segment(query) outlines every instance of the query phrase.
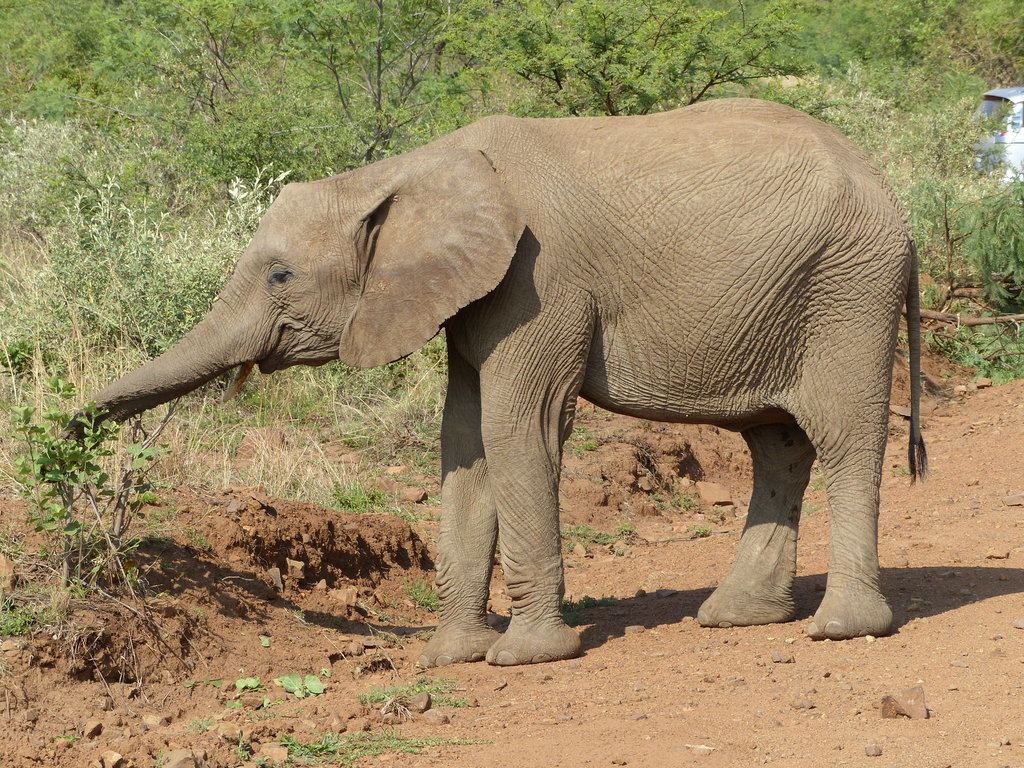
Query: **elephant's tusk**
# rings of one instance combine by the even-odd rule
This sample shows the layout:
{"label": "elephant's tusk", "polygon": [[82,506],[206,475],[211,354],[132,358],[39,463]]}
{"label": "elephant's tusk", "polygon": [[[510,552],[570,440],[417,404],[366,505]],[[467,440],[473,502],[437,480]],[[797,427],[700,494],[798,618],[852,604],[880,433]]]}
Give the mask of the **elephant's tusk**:
{"label": "elephant's tusk", "polygon": [[229,386],[222,396],[221,402],[227,402],[235,396],[241,388],[247,379],[256,362],[247,362],[239,366]]}

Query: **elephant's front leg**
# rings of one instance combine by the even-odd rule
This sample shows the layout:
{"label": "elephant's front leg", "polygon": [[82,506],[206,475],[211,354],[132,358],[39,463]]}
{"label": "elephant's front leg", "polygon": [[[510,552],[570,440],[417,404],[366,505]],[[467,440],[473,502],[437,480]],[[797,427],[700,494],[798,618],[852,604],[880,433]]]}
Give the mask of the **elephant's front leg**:
{"label": "elephant's front leg", "polygon": [[439,627],[419,658],[418,665],[426,668],[461,662],[480,661],[499,635],[486,624],[486,609],[497,530],[497,516],[490,487],[480,428],[481,421],[479,376],[453,349],[449,348],[449,382],[442,424],[442,487],[443,507],[438,548],[436,581],[441,604]]}
{"label": "elephant's front leg", "polygon": [[558,491],[562,444],[570,425],[579,380],[546,386],[544,392],[530,392],[532,387],[500,385],[489,397],[485,386],[483,434],[492,490],[499,519],[499,542],[506,586],[512,601],[512,618],[508,630],[487,652],[487,662],[500,666],[545,662],[578,656],[581,646],[577,633],[563,622],[561,611],[564,588],[559,520]]}

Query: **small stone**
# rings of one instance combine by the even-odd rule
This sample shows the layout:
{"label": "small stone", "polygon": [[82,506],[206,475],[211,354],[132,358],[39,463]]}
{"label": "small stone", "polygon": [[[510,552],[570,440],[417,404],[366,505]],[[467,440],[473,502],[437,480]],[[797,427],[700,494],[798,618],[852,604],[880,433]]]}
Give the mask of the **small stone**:
{"label": "small stone", "polygon": [[222,721],[216,725],[215,730],[217,736],[224,741],[230,744],[237,744],[241,740],[242,732],[238,725],[229,721]]}
{"label": "small stone", "polygon": [[587,553],[586,549],[581,543],[577,542],[572,549],[572,553],[577,557],[582,558],[586,557]]}
{"label": "small stone", "polygon": [[268,743],[261,746],[259,754],[266,761],[273,765],[284,762],[288,760],[288,751],[287,747],[274,743]]}
{"label": "small stone", "polygon": [[978,389],[988,388],[992,386],[992,379],[985,377],[981,377],[974,382]]}
{"label": "small stone", "polygon": [[1001,549],[999,550],[991,550],[986,553],[985,558],[990,559],[999,560],[1008,559],[1010,555],[1010,551]]}
{"label": "small stone", "polygon": [[150,730],[162,727],[165,727],[170,724],[170,719],[167,715],[149,714],[141,716],[142,723],[145,729]]}
{"label": "small stone", "polygon": [[1012,625],[1014,628],[1024,630],[1024,618],[1021,618],[1014,621]]}
{"label": "small stone", "polygon": [[251,694],[240,696],[238,700],[244,709],[257,710],[263,707],[265,700],[263,696]]}
{"label": "small stone", "polygon": [[348,721],[348,732],[357,733],[371,730],[371,724],[368,718],[362,717],[358,717]]}
{"label": "small stone", "polygon": [[641,625],[629,625],[624,628],[624,634],[637,634],[641,633],[645,631],[645,627]]}
{"label": "small stone", "polygon": [[494,691],[500,691],[505,689],[508,685],[507,679],[503,679],[497,683],[493,688]]}
{"label": "small stone", "polygon": [[278,592],[282,592],[284,590],[284,586],[281,571],[278,567],[273,567],[266,570],[266,576],[267,578]]}
{"label": "small stone", "polygon": [[955,660],[950,662],[950,666],[961,668],[968,668],[969,666],[967,663],[961,660]]}
{"label": "small stone", "polygon": [[432,705],[432,698],[429,692],[424,691],[408,699],[408,707],[412,712],[419,713],[423,713],[429,710]]}
{"label": "small stone", "polygon": [[1007,506],[1024,506],[1024,493],[1019,494],[1015,494],[1004,498],[1003,503]]}
{"label": "small stone", "polygon": [[306,564],[301,561],[286,558],[287,575],[289,579],[300,581],[305,578],[305,570]]}
{"label": "small stone", "polygon": [[712,506],[731,506],[733,503],[732,494],[726,487],[718,483],[706,481],[698,481],[696,484],[697,491],[702,501]]}
{"label": "small stone", "polygon": [[904,557],[897,557],[894,561],[894,565],[897,567],[904,568],[909,567],[910,564],[908,558]]}
{"label": "small stone", "polygon": [[424,503],[429,497],[428,492],[421,488],[413,486],[406,486],[399,491],[399,500],[406,503]]}
{"label": "small stone", "polygon": [[343,649],[344,655],[348,657],[354,657],[362,655],[365,651],[365,647],[361,641],[353,641],[346,644]]}
{"label": "small stone", "polygon": [[29,708],[24,711],[24,718],[26,722],[34,724],[39,720],[39,714],[37,710],[33,708]]}
{"label": "small stone", "polygon": [[702,744],[692,745],[688,744],[683,746],[691,752],[697,755],[704,756],[710,755],[716,748]]}
{"label": "small stone", "polygon": [[815,709],[816,705],[808,698],[801,698],[793,702],[791,706],[795,709],[808,710]]}
{"label": "small stone", "polygon": [[15,587],[15,576],[14,563],[12,559],[6,555],[0,553],[0,597],[13,592]]}
{"label": "small stone", "polygon": [[963,385],[956,385],[953,390],[955,395],[962,395],[967,394],[968,390],[967,386]]}
{"label": "small stone", "polygon": [[395,466],[390,466],[385,469],[385,475],[394,477],[400,475],[404,474],[408,471],[408,467],[404,465],[393,465]]}
{"label": "small stone", "polygon": [[448,715],[438,710],[430,709],[423,714],[423,720],[430,725],[442,725],[447,724],[451,721]]}
{"label": "small stone", "polygon": [[170,751],[164,756],[164,760],[162,764],[163,768],[198,768],[200,761],[192,750],[184,749]]}
{"label": "small stone", "polygon": [[882,718],[892,719],[900,717],[906,717],[912,719],[927,719],[929,715],[925,702],[925,696],[923,687],[919,685],[904,690],[896,694],[886,696],[881,700],[880,709]]}
{"label": "small stone", "polygon": [[84,726],[82,732],[83,738],[92,739],[97,737],[102,734],[103,728],[103,723],[94,719],[93,721],[87,721]]}
{"label": "small stone", "polygon": [[354,586],[350,585],[329,590],[327,594],[338,606],[340,610],[347,611],[356,605],[358,598],[358,589]]}
{"label": "small stone", "polygon": [[881,756],[883,753],[882,748],[876,744],[870,744],[865,746],[865,752],[866,756],[873,757]]}
{"label": "small stone", "polygon": [[107,750],[101,753],[100,761],[103,768],[125,768],[125,761],[122,755],[112,750]]}
{"label": "small stone", "polygon": [[784,664],[795,663],[795,658],[793,654],[784,654],[777,652],[773,652],[771,655],[772,662],[777,664],[784,663]]}
{"label": "small stone", "polygon": [[316,591],[325,592],[327,589],[327,583],[326,579],[322,579],[315,584],[313,589]]}
{"label": "small stone", "polygon": [[872,643],[876,642],[877,638],[875,636],[871,635],[866,635],[864,640],[868,643]]}

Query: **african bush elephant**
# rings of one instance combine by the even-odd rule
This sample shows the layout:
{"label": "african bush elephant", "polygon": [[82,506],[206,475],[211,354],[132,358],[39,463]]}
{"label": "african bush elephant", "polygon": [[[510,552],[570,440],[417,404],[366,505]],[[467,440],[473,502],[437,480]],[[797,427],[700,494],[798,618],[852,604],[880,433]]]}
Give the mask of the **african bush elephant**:
{"label": "african bush elephant", "polygon": [[[893,616],[878,586],[877,519],[894,347],[902,305],[907,302],[912,378],[911,469],[924,469],[919,422],[919,341],[916,257],[903,215],[876,167],[837,131],[791,108],[757,100],[725,99],[644,117],[533,119],[488,117],[408,153],[320,181],[288,184],[269,209],[223,292],[206,317],[169,351],[102,390],[96,401],[120,419],[192,390],[237,366],[270,372],[297,364],[317,365],[337,359],[356,366],[376,366],[408,355],[445,328],[450,376],[442,423],[443,510],[436,578],[442,605],[439,626],[419,661],[423,667],[483,659],[500,666],[563,659],[579,653],[579,636],[560,619],[563,573],[559,531],[558,486],[563,441],[570,434],[577,395],[611,411],[654,420],[707,423],[742,432],[753,455],[754,489],[736,560],[725,579],[699,610],[699,621],[712,627],[792,620],[797,528],[803,493],[816,455],[824,472],[832,516],[832,549],[826,594],[806,632],[816,639],[889,633]],[[496,541],[513,607],[510,627],[500,636],[484,620]]]}

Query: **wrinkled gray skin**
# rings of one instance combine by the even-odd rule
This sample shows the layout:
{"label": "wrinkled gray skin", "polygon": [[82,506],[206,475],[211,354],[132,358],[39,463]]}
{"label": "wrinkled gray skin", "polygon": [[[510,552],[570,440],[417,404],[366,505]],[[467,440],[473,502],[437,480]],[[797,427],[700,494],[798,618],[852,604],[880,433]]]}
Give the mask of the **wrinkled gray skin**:
{"label": "wrinkled gray skin", "polygon": [[[752,100],[720,100],[653,116],[563,119],[486,118],[410,153],[321,181],[288,185],[269,210],[210,314],[170,351],[105,388],[96,399],[118,419],[176,398],[240,364],[255,361],[262,372],[338,359],[357,366],[377,366],[411,353],[445,327],[449,354],[449,382],[442,427],[443,512],[436,577],[442,605],[439,627],[419,662],[425,667],[474,660],[510,665],[568,658],[579,653],[578,635],[560,619],[563,580],[558,509],[559,464],[578,394],[608,410],[648,419],[713,424],[743,433],[753,455],[754,487],[747,521],[731,571],[698,612],[705,626],[749,625],[792,620],[797,529],[802,497],[815,455],[825,476],[831,510],[832,544],[827,590],[807,632],[816,639],[889,633],[893,616],[878,587],[877,516],[894,346],[901,307],[908,300],[914,386],[911,461],[919,441],[916,262],[904,219],[877,169],[838,132],[790,108]],[[513,601],[511,625],[499,636],[484,622],[492,557],[498,541],[508,591]]]}

